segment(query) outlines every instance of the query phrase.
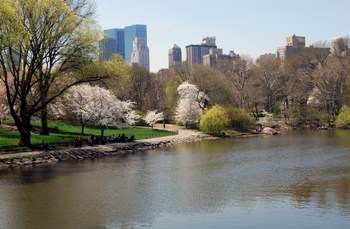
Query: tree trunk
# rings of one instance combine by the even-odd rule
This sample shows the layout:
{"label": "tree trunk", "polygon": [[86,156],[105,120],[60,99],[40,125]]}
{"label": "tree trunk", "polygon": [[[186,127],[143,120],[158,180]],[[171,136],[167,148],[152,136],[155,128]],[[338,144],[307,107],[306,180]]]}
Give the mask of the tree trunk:
{"label": "tree trunk", "polygon": [[81,133],[82,137],[84,134],[84,130],[85,124],[81,123]]}
{"label": "tree trunk", "polygon": [[307,102],[306,100],[299,103],[299,121],[304,122],[306,121],[307,116],[306,111],[307,113]]}
{"label": "tree trunk", "polygon": [[104,130],[105,128],[101,126],[100,128],[101,130],[101,136],[103,139],[104,135]]}
{"label": "tree trunk", "polygon": [[45,104],[41,110],[41,126],[42,124],[41,128],[40,135],[49,135],[48,125],[47,114],[48,116],[47,107]]}
{"label": "tree trunk", "polygon": [[19,145],[21,145],[26,146],[30,148],[31,146],[31,129],[30,118],[25,115],[21,115],[21,120],[17,118],[15,120],[16,125],[18,130],[20,134],[20,138]]}

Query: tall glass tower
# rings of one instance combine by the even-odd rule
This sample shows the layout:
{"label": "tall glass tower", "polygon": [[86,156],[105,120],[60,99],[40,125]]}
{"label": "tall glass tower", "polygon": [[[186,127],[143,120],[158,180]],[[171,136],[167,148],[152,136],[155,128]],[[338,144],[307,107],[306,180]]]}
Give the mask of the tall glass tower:
{"label": "tall glass tower", "polygon": [[[106,57],[108,58],[106,59],[104,55],[104,60],[109,60],[112,55],[117,53],[121,55],[124,59],[125,57],[125,47],[124,34],[124,30],[122,29],[110,29],[108,30],[104,30],[105,34],[107,34],[107,50],[105,50],[108,54]],[[114,39],[114,41],[115,43],[113,48],[111,43]]]}
{"label": "tall glass tower", "polygon": [[138,25],[133,25],[125,27],[124,29],[125,49],[125,60],[129,63],[131,63],[133,48],[133,43],[136,37],[137,38],[141,38],[145,41],[146,47],[147,45],[147,30],[146,25],[140,25],[136,24]]}

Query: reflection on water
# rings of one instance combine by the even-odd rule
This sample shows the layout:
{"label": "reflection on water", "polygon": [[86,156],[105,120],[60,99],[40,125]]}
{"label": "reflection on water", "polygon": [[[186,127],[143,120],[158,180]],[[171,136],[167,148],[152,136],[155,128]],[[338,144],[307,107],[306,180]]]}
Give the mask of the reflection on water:
{"label": "reflection on water", "polygon": [[278,136],[270,136],[239,139],[230,139],[200,142],[175,146],[170,148],[151,151],[125,157],[116,157],[30,168],[26,168],[0,173],[0,228],[138,228],[143,227],[166,228],[336,228],[350,228],[350,150],[349,131],[326,131],[314,132],[291,132]]}

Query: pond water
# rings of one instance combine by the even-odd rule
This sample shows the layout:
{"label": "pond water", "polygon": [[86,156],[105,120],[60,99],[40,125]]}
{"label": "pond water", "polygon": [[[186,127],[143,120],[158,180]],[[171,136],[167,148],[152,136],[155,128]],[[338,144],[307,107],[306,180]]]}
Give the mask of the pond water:
{"label": "pond water", "polygon": [[30,168],[16,169],[0,173],[0,228],[350,228],[350,131],[295,131],[276,136],[264,136],[248,138],[215,140],[197,142],[128,155],[76,162],[68,162]]}

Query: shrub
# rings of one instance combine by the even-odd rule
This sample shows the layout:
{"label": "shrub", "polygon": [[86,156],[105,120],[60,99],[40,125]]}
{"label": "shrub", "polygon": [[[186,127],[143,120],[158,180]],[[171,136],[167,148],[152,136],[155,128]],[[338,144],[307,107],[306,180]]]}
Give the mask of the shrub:
{"label": "shrub", "polygon": [[326,112],[323,112],[318,110],[314,108],[308,108],[307,111],[307,119],[312,122],[317,123],[321,125],[322,125],[329,122],[332,118],[332,116]]}
{"label": "shrub", "polygon": [[336,119],[335,122],[336,127],[341,128],[349,127],[350,123],[350,108],[348,106],[344,105],[341,109],[339,114]]}
{"label": "shrub", "polygon": [[229,122],[228,125],[229,127],[241,130],[247,130],[250,125],[254,125],[255,123],[255,119],[247,112],[243,109],[234,107],[228,107],[230,108],[226,108],[226,111]]}
{"label": "shrub", "polygon": [[225,128],[228,123],[228,119],[227,115],[225,111],[221,106],[215,105],[210,109],[203,115],[199,126],[201,131],[202,131],[209,134],[220,134],[221,131]]}

